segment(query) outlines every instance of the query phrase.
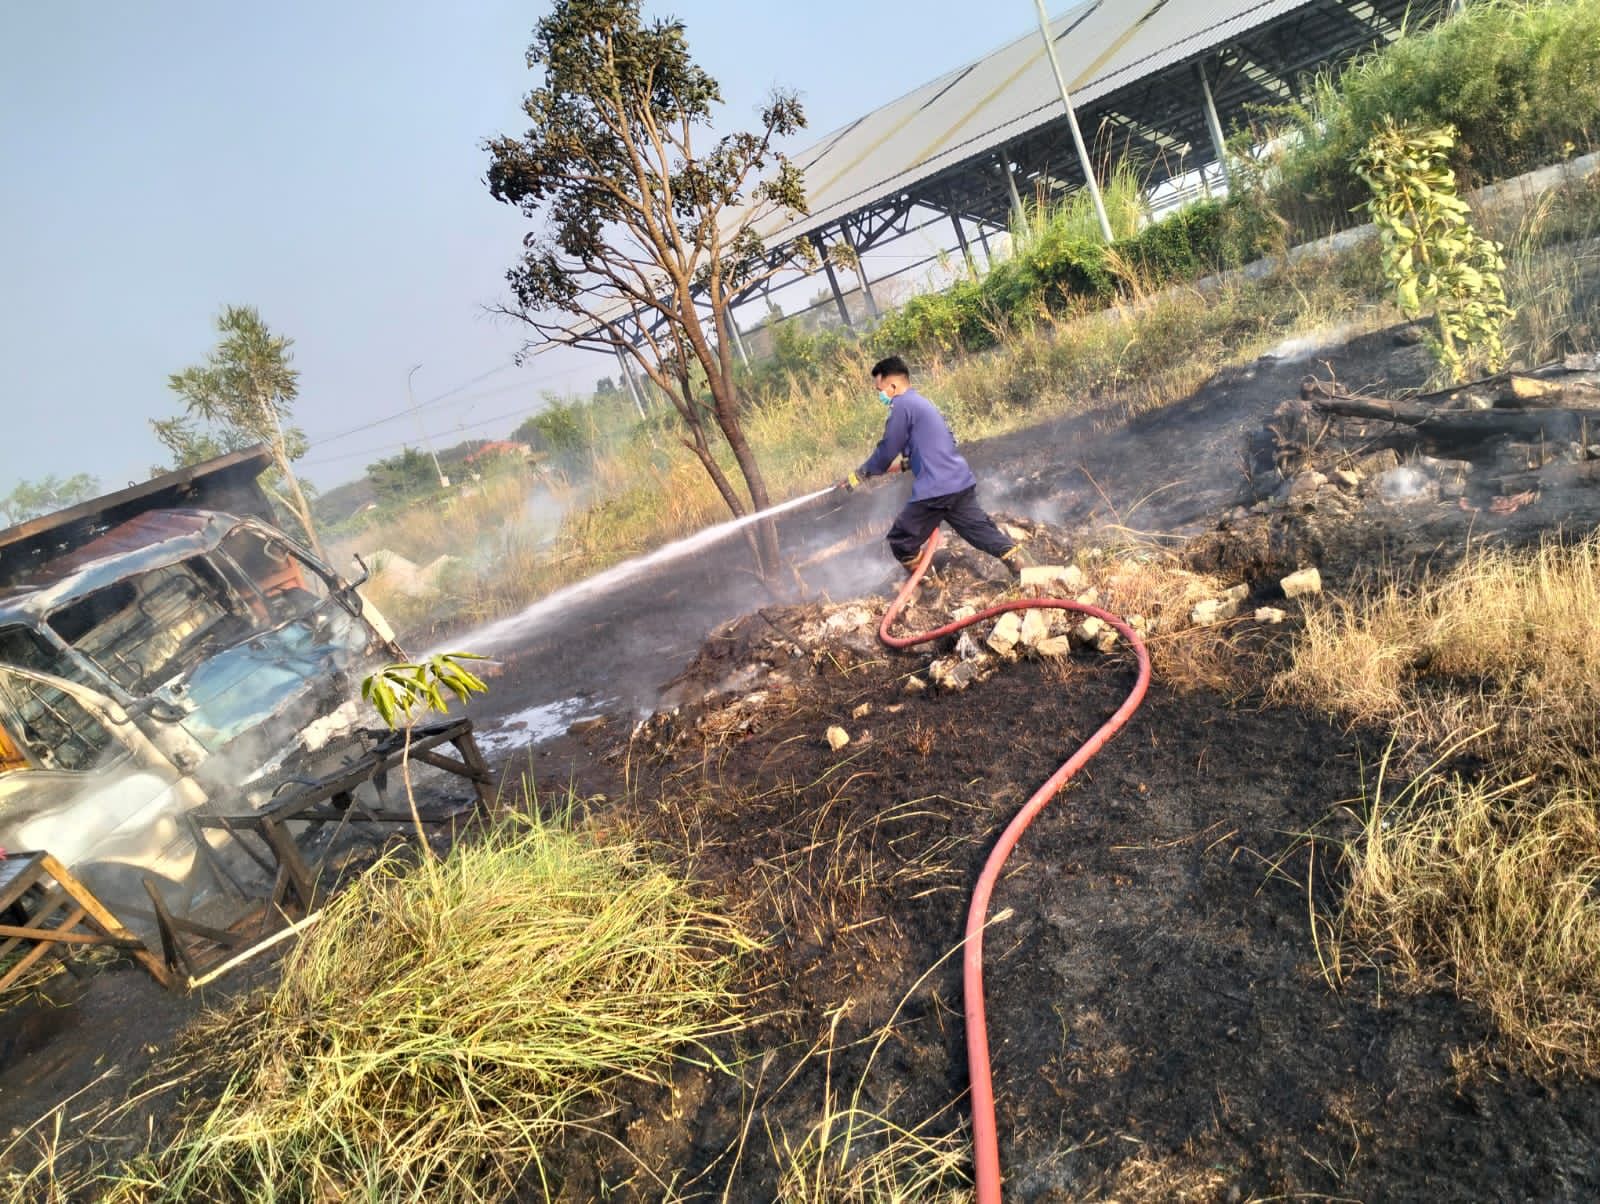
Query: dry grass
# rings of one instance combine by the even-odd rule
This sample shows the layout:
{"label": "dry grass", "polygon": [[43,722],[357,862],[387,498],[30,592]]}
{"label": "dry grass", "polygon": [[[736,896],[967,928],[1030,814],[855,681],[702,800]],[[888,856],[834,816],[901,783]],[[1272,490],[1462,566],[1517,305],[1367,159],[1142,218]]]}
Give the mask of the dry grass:
{"label": "dry grass", "polygon": [[[1386,786],[1390,757],[1357,809],[1358,832],[1340,849],[1349,887],[1335,914],[1314,919],[1331,978],[1376,959],[1397,969],[1403,983],[1422,990],[1444,983],[1485,1010],[1500,1035],[1495,1056],[1530,1071],[1600,1073],[1600,810],[1600,710],[1600,634],[1593,619],[1600,607],[1600,542],[1593,537],[1575,545],[1547,544],[1529,552],[1486,551],[1409,591],[1392,584],[1355,603],[1333,603],[1309,613],[1289,666],[1274,685],[1279,697],[1314,705],[1351,723],[1393,731],[1395,756],[1433,762],[1399,791]],[[1475,765],[1447,772],[1469,754]]]}
{"label": "dry grass", "polygon": [[176,1143],[119,1185],[118,1198],[148,1200],[235,1199],[265,1201],[381,1200],[474,1201],[503,1198],[531,1172],[541,1182],[552,1147],[603,1107],[609,1089],[624,1079],[665,1082],[674,1057],[708,1058],[703,1043],[741,1024],[730,986],[735,958],[753,946],[731,922],[693,897],[680,879],[645,860],[625,841],[600,845],[584,833],[533,820],[515,820],[420,867],[389,858],[329,905],[317,930],[289,957],[281,984],[269,997],[248,999],[190,1036],[196,1074],[227,1079],[219,1100],[191,1117]]}
{"label": "dry grass", "polygon": [[1308,613],[1290,665],[1273,686],[1279,698],[1308,703],[1354,724],[1391,726],[1408,744],[1440,746],[1460,730],[1483,732],[1475,747],[1516,774],[1562,771],[1585,777],[1600,750],[1600,605],[1600,539],[1592,537],[1572,546],[1552,541],[1529,553],[1484,549],[1453,570],[1409,590],[1392,583],[1355,602],[1335,603]]}
{"label": "dry grass", "polygon": [[1516,313],[1507,333],[1507,345],[1515,363],[1531,366],[1550,362],[1572,351],[1591,349],[1600,338],[1600,170],[1587,178],[1543,194],[1525,211],[1501,222],[1497,235],[1507,248],[1506,290]]}
{"label": "dry grass", "polygon": [[944,1131],[930,1123],[905,1128],[875,1111],[842,1105],[831,1096],[816,1124],[795,1144],[780,1134],[772,1137],[784,1173],[776,1197],[778,1204],[962,1204],[973,1199],[968,1184],[970,1157],[968,1141],[962,1131]]}
{"label": "dry grass", "polygon": [[1393,966],[1408,989],[1427,990],[1443,984],[1484,1010],[1501,1036],[1495,1058],[1535,1074],[1566,1072],[1600,1073],[1600,896],[1600,806],[1593,783],[1542,791],[1527,780],[1496,786],[1455,775],[1427,773],[1389,795],[1381,777],[1364,801],[1360,831],[1344,848],[1350,879],[1340,911],[1330,919],[1325,956],[1335,979],[1377,957]]}
{"label": "dry grass", "polygon": [[[823,1051],[825,1069],[821,1105],[815,1120],[796,1138],[780,1126],[768,1125],[766,1136],[779,1173],[776,1204],[967,1204],[972,1198],[970,1174],[970,1139],[964,1126],[954,1122],[947,1109],[918,1123],[906,1126],[890,1118],[901,1092],[893,1088],[882,1106],[866,1105],[873,1064],[884,1046],[899,1035],[896,1024],[906,1004],[962,946],[957,945],[928,968],[902,997],[887,1021],[856,1044],[870,1045],[870,1053],[848,1096],[835,1075],[835,1057],[841,1050],[839,1028],[853,1006],[848,999],[833,1012]],[[817,1057],[816,1047],[805,1060]]]}
{"label": "dry grass", "polygon": [[1085,560],[1082,564],[1091,587],[1099,593],[1098,606],[1125,617],[1142,616],[1151,626],[1145,641],[1151,657],[1153,674],[1176,690],[1211,689],[1234,695],[1246,682],[1239,672],[1239,632],[1258,628],[1250,618],[1199,626],[1190,623],[1189,614],[1196,602],[1221,595],[1232,583],[1182,568],[1175,554],[1147,541],[1139,541]]}
{"label": "dry grass", "polygon": [[1158,1157],[1140,1154],[1122,1163],[1115,1175],[1104,1187],[1102,1198],[1109,1204],[1156,1201],[1166,1204],[1208,1204],[1225,1198],[1228,1176],[1215,1167],[1200,1166],[1176,1157]]}

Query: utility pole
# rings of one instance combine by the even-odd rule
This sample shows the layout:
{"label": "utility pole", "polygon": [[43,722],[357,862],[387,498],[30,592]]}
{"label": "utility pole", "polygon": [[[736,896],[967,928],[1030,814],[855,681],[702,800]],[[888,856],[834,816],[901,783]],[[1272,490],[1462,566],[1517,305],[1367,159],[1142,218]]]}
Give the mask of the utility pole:
{"label": "utility pole", "polygon": [[412,381],[415,372],[423,366],[419,363],[411,367],[407,379],[408,406],[416,419],[419,434],[432,460],[441,488],[449,488],[450,479],[443,472],[436,454],[425,432],[419,409],[414,400]]}
{"label": "utility pole", "polygon": [[1062,101],[1093,205],[1105,240],[1108,244],[1115,242],[1094,170],[1076,116],[1065,79],[1062,73],[1051,36],[1048,17],[1043,0],[1035,0],[1042,40],[1059,89]]}

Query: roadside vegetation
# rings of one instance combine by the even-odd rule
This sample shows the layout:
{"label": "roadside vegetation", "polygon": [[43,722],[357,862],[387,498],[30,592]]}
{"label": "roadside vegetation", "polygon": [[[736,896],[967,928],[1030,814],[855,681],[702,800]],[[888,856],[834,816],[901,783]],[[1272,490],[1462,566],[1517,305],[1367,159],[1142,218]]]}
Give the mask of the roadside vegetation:
{"label": "roadside vegetation", "polygon": [[1320,921],[1331,973],[1341,978],[1371,965],[1396,971],[1407,988],[1427,991],[1443,984],[1484,1009],[1503,1038],[1496,1056],[1530,1072],[1600,1072],[1600,905],[1593,888],[1600,875],[1600,635],[1592,619],[1600,605],[1600,543],[1592,537],[1572,545],[1553,540],[1530,554],[1484,549],[1462,565],[1413,587],[1391,582],[1366,597],[1312,611],[1276,688],[1280,696],[1327,711],[1360,728],[1388,733],[1390,748],[1354,809],[1358,826],[1341,847],[1348,885],[1336,912]]}
{"label": "roadside vegetation", "polygon": [[287,961],[278,987],[211,1016],[187,1035],[185,1081],[224,1083],[219,1096],[205,1092],[169,1147],[119,1176],[109,1199],[301,1201],[340,1199],[463,1201],[504,1198],[520,1180],[541,1184],[550,1153],[629,1082],[666,1083],[674,1059],[711,1060],[705,1044],[741,1025],[742,1004],[732,988],[737,961],[754,947],[735,922],[627,840],[520,814],[422,864],[391,855],[338,895]]}
{"label": "roadside vegetation", "polygon": [[1274,207],[1299,241],[1354,224],[1351,215],[1368,197],[1354,166],[1355,157],[1391,119],[1425,127],[1453,127],[1460,132],[1449,163],[1469,189],[1600,148],[1600,63],[1593,51],[1600,42],[1600,3],[1595,0],[1479,0],[1435,27],[1418,30],[1338,73],[1326,73],[1317,80],[1308,103],[1264,113],[1260,126],[1241,141],[1272,148],[1262,153]]}
{"label": "roadside vegetation", "polygon": [[[1338,324],[1354,330],[1400,317],[1376,256],[1363,247],[1321,263],[1278,264],[1263,275],[1216,278],[1216,273],[1269,256],[1302,237],[1358,222],[1370,194],[1352,158],[1391,115],[1421,125],[1458,127],[1449,163],[1466,187],[1600,146],[1600,66],[1590,52],[1600,25],[1600,0],[1490,1],[1438,27],[1418,32],[1319,82],[1309,107],[1264,114],[1262,127],[1236,140],[1272,149],[1235,160],[1233,194],[1151,220],[1136,171],[1120,166],[1105,185],[1116,243],[1104,247],[1084,196],[1028,209],[1014,224],[1009,251],[986,272],[970,273],[941,291],[913,296],[865,332],[777,327],[773,354],[733,374],[748,400],[739,423],[772,498],[792,496],[853,466],[876,436],[880,413],[866,402],[865,369],[883,353],[907,354],[963,439],[981,438],[1067,413],[1102,411],[1113,421],[1181,397],[1223,364],[1246,362],[1282,338]],[[383,545],[422,565],[448,554],[463,561],[420,593],[376,580],[373,595],[414,633],[506,614],[551,590],[726,516],[727,505],[697,452],[686,451],[664,407],[642,423],[614,404],[615,421],[586,435],[552,418],[564,458],[561,477],[578,486],[554,498],[560,532],[532,532],[512,489],[496,487],[499,504],[434,498],[353,540],[366,552]],[[1582,343],[1591,325],[1592,296],[1582,285],[1600,219],[1600,181],[1539,198],[1532,211],[1473,216],[1485,235],[1506,245],[1507,356],[1513,364],[1533,364]],[[459,505],[490,522],[506,546],[486,555],[462,551]],[[725,477],[740,469],[727,443],[712,440],[707,447]],[[1548,253],[1563,243],[1577,243],[1573,253]]]}

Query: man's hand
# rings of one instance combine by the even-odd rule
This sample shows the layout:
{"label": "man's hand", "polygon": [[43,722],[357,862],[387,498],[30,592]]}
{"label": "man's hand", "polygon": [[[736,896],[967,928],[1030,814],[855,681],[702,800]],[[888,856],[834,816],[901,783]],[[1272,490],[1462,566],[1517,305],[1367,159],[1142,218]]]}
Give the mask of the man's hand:
{"label": "man's hand", "polygon": [[853,492],[856,487],[860,485],[860,479],[856,472],[852,471],[842,480],[835,485],[835,488],[842,489],[848,492]]}

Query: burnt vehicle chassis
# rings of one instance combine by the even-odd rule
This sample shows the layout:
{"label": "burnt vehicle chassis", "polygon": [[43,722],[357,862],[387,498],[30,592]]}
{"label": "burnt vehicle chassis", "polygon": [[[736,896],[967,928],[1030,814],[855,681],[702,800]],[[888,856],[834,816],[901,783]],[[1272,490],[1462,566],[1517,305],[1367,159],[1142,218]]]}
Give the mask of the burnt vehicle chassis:
{"label": "burnt vehicle chassis", "polygon": [[[0,533],[0,856],[14,863],[19,849],[40,850],[119,921],[63,904],[64,882],[37,862],[0,915],[0,980],[14,977],[6,959],[34,933],[61,932],[54,945],[161,943],[167,966],[192,972],[198,966],[183,937],[235,948],[250,927],[225,900],[266,896],[258,915],[314,908],[317,881],[297,843],[328,826],[400,822],[383,798],[387,774],[399,763],[401,736],[360,728],[359,681],[372,667],[401,655],[385,623],[347,581],[273,525],[271,506],[255,478],[268,463],[260,450],[231,455]],[[472,781],[482,799],[488,776],[466,721],[413,731],[412,759]],[[359,801],[355,789],[366,781],[377,786],[377,804]],[[433,750],[453,742],[459,761]],[[267,842],[264,856],[246,836]]]}

